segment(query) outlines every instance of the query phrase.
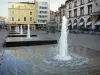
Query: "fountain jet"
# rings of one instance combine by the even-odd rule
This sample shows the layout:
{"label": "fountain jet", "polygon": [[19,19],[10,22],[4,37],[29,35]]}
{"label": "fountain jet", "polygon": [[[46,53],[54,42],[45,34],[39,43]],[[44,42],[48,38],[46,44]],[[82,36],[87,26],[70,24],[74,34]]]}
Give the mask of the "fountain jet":
{"label": "fountain jet", "polygon": [[17,32],[19,32],[19,25],[17,28]]}
{"label": "fountain jet", "polygon": [[27,38],[28,38],[32,37],[30,35],[30,25],[28,24],[27,36]]}
{"label": "fountain jet", "polygon": [[59,40],[59,43],[57,49],[58,47],[58,52],[59,52],[56,58],[56,59],[61,60],[70,60],[71,58],[72,57],[68,56],[68,46],[67,41],[68,37],[67,39],[68,35],[68,26],[67,28],[68,21],[64,15],[63,19],[61,32],[61,36]]}
{"label": "fountain jet", "polygon": [[21,27],[20,34],[23,34],[23,29],[21,24]]}

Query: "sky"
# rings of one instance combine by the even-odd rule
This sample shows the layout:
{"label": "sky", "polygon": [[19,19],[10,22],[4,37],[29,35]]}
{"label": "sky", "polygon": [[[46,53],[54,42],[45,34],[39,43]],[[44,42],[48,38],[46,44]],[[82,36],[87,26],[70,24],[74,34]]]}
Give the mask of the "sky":
{"label": "sky", "polygon": [[[33,1],[34,2],[34,0],[0,0],[0,16],[4,16],[5,17],[8,18],[8,2],[23,2],[24,1],[24,2],[28,2],[29,1],[29,2],[32,2]],[[45,1],[49,1],[50,2],[50,9],[56,11],[58,9],[58,7],[60,7],[61,6],[61,4],[65,4],[65,2],[66,0],[45,0]],[[40,0],[41,1],[41,0]],[[43,0],[42,1],[43,1]]]}

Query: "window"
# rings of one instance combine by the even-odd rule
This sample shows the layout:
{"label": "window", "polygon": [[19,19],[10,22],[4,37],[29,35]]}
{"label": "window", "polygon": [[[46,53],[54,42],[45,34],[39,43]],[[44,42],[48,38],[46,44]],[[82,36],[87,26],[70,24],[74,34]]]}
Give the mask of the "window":
{"label": "window", "polygon": [[41,8],[44,9],[44,7]]}
{"label": "window", "polygon": [[77,7],[77,1],[74,2],[74,7]]}
{"label": "window", "polygon": [[47,16],[45,14],[45,18],[47,18]]}
{"label": "window", "polygon": [[14,8],[14,5],[12,5],[12,8]]}
{"label": "window", "polygon": [[24,5],[24,9],[26,9],[26,5]]}
{"label": "window", "polygon": [[20,5],[18,5],[19,10],[20,9]]}
{"label": "window", "polygon": [[41,9],[43,7],[38,7]]}
{"label": "window", "polygon": [[30,21],[32,21],[32,17],[30,17]]}
{"label": "window", "polygon": [[72,16],[72,11],[69,11],[69,18],[73,17]]}
{"label": "window", "polygon": [[38,13],[47,13],[47,11],[41,11]]}
{"label": "window", "polygon": [[74,17],[77,17],[77,9],[74,9]]}
{"label": "window", "polygon": [[20,18],[18,18],[18,21],[20,21]]}
{"label": "window", "polygon": [[14,21],[14,17],[12,17],[12,21]]}
{"label": "window", "polygon": [[43,7],[46,9],[47,9],[47,7]]}
{"label": "window", "polygon": [[24,11],[24,16],[26,16],[26,11]]}
{"label": "window", "polygon": [[32,9],[32,6],[30,6],[30,9]]}
{"label": "window", "polygon": [[83,16],[84,14],[84,7],[81,7],[80,10],[80,16]]}
{"label": "window", "polygon": [[38,12],[41,13],[41,12],[42,11]]}
{"label": "window", "polygon": [[84,4],[84,0],[80,0],[80,4],[83,5]]}
{"label": "window", "polygon": [[30,15],[32,15],[32,12],[30,12]]}
{"label": "window", "polygon": [[47,11],[44,12],[47,13]]}
{"label": "window", "polygon": [[72,8],[72,4],[70,2],[69,7],[70,10]]}
{"label": "window", "polygon": [[91,14],[92,12],[92,5],[88,5],[88,14]]}
{"label": "window", "polygon": [[26,21],[26,17],[24,17],[24,21]]}
{"label": "window", "polygon": [[94,1],[92,0],[88,0],[88,3]]}
{"label": "window", "polygon": [[14,14],[14,10],[12,10],[12,14]]}

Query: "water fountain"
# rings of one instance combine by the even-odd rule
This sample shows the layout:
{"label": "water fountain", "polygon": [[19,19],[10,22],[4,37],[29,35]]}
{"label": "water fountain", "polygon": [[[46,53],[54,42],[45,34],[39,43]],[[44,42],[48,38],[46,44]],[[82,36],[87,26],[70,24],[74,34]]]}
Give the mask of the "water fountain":
{"label": "water fountain", "polygon": [[21,34],[23,34],[23,31],[22,24],[20,30],[21,28],[20,33]]}
{"label": "water fountain", "polygon": [[17,32],[19,32],[19,26],[17,26]]}
{"label": "water fountain", "polygon": [[27,34],[27,38],[28,38],[32,37],[30,35],[30,25],[28,24]]}
{"label": "water fountain", "polygon": [[17,27],[15,27],[15,32],[17,32]]}
{"label": "water fountain", "polygon": [[[68,45],[67,41],[69,40],[68,37],[67,25],[67,21],[66,17],[63,17],[63,22],[61,32],[61,38],[60,36],[59,42],[57,48],[54,47],[56,43],[56,41],[51,39],[46,38],[42,39],[41,40],[41,36],[39,39],[33,40],[36,38],[29,39],[25,38],[27,37],[21,39],[20,41],[20,38],[15,39],[14,41],[9,38],[6,41],[6,46],[9,47],[18,47],[19,45],[20,47],[20,48],[18,48],[20,50],[17,50],[17,48],[15,53],[13,52],[12,51],[14,51],[12,48],[11,52],[9,51],[11,50],[6,50],[6,52],[12,54],[8,54],[7,58],[5,58],[10,60],[4,62],[10,62],[8,63],[7,64],[9,68],[8,68],[11,72],[8,73],[11,73],[12,71],[12,69],[16,63],[14,65],[14,59],[11,58],[12,56],[16,58],[17,54],[18,56],[16,61],[18,66],[16,67],[18,75],[26,74],[26,72],[29,73],[33,73],[30,75],[36,75],[34,74],[40,75],[38,74],[45,75],[56,75],[54,74],[59,75],[87,75],[87,71],[88,70],[84,71],[85,69],[84,67],[85,65],[87,69],[88,58],[84,56],[82,56],[79,54],[72,52],[68,51]],[[28,25],[27,36],[29,38],[30,38],[30,25]],[[35,47],[31,45],[42,45],[40,44],[44,44],[44,46],[37,46]],[[46,45],[46,41],[48,43],[52,42],[51,44],[53,45]],[[12,62],[11,66],[9,66],[11,62],[12,60]],[[15,75],[15,74],[17,72],[13,71]],[[23,47],[22,48],[21,46],[25,46],[27,47]],[[89,61],[90,65],[89,66],[94,64],[91,64]],[[58,53],[56,53],[56,51],[57,49]],[[28,47],[26,46],[29,46],[31,46],[32,47]],[[22,74],[19,73],[23,72],[22,73]],[[24,66],[26,67],[23,67]],[[5,70],[4,71],[5,73]]]}
{"label": "water fountain", "polygon": [[57,48],[59,53],[58,54],[56,57],[56,59],[61,60],[70,60],[71,58],[72,57],[68,56],[68,46],[67,41],[68,33],[68,29],[67,25],[68,21],[64,15],[63,20],[61,32],[61,36],[59,40],[59,43]]}

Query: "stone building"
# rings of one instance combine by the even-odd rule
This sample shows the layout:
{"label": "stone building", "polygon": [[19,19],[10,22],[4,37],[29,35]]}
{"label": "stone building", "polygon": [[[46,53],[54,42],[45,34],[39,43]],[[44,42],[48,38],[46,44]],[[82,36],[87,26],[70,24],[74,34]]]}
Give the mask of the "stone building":
{"label": "stone building", "polygon": [[60,18],[59,11],[56,11],[55,14],[55,20],[57,24],[57,30],[60,30],[61,26],[60,22]]}
{"label": "stone building", "polygon": [[55,14],[55,19],[57,23],[57,30],[60,30],[61,29],[62,21],[62,17],[66,15],[66,8],[65,4],[60,4],[62,5],[58,8],[58,12],[57,10]]}
{"label": "stone building", "polygon": [[68,18],[69,22],[68,23],[68,27],[71,29],[79,28],[83,29],[87,28],[88,29],[93,29],[97,26],[94,25],[97,25],[99,22],[96,24],[96,21],[94,20],[97,20],[96,17],[99,17],[99,13],[100,9],[99,11],[100,7],[100,4],[97,3],[100,3],[100,0],[66,0],[66,4],[65,2],[66,6],[66,17]]}

